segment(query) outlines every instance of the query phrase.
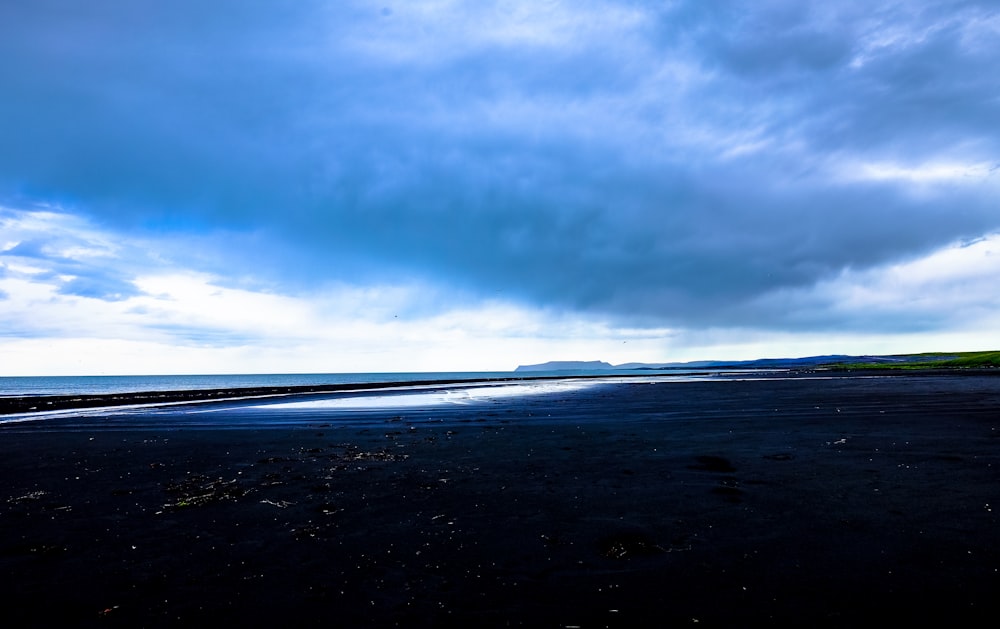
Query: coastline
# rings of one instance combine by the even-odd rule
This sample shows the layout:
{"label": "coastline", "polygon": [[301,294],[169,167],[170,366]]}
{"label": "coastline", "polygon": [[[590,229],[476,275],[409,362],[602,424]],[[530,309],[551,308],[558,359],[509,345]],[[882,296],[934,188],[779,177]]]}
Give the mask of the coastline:
{"label": "coastline", "polygon": [[[267,411],[246,402],[221,403],[208,414],[227,430],[188,425],[182,409],[162,407],[140,426],[141,413],[114,423],[45,421],[0,427],[0,605],[7,626],[159,627],[229,621],[251,626],[666,626],[857,626],[861,621],[969,623],[1000,610],[1000,535],[996,516],[1000,378],[963,373],[880,378],[848,377],[604,384],[573,392],[505,399],[478,405],[357,412]],[[288,424],[240,424],[256,412]]]}
{"label": "coastline", "polygon": [[[246,387],[138,391],[100,394],[34,395],[18,395],[0,396],[0,416],[12,414],[80,409],[105,408],[133,405],[166,405],[178,403],[225,401],[237,399],[258,399],[274,397],[361,391],[388,391],[410,387],[430,387],[463,384],[477,384],[559,379],[563,376],[526,376],[522,377],[496,377],[449,379],[404,380],[392,381],[339,383],[316,385]],[[589,378],[601,376],[574,376],[578,378]]]}
{"label": "coastline", "polygon": [[[406,388],[460,386],[483,384],[497,384],[561,380],[605,380],[658,377],[668,378],[689,375],[692,370],[682,369],[659,369],[636,373],[536,375],[451,379],[425,379],[290,386],[234,387],[216,388],[136,391],[94,394],[78,394],[0,395],[0,422],[6,415],[28,415],[55,411],[112,408],[126,406],[153,406],[177,404],[222,402],[243,399],[257,399],[356,392],[389,392]],[[812,377],[828,374],[843,378],[857,376],[889,376],[893,377],[924,376],[981,376],[1000,375],[1000,370],[988,368],[925,368],[917,369],[867,368],[781,369],[770,368],[766,369],[707,369],[702,371],[717,376],[779,378]]]}

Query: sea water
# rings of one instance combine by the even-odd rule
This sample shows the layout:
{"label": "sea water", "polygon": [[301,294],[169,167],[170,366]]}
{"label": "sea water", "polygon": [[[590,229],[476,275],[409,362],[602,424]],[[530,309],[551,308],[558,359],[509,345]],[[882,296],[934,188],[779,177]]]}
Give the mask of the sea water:
{"label": "sea water", "polygon": [[[561,370],[522,372],[503,371],[493,372],[447,372],[284,374],[177,375],[80,376],[0,377],[0,397],[36,395],[98,395],[136,392],[242,388],[355,384],[404,383],[424,381],[452,381],[456,382],[496,378],[534,379],[540,377],[581,376],[651,375],[658,372],[646,370]],[[671,371],[676,375],[689,372]]]}
{"label": "sea water", "polygon": [[[697,380],[714,377],[709,370],[672,371],[668,373],[648,370],[567,370],[546,372],[454,372],[311,374],[253,374],[229,375],[40,377],[0,377],[0,399],[18,396],[127,394],[139,392],[339,385],[349,385],[345,390],[289,399],[283,396],[241,397],[236,391],[228,400],[236,404],[204,405],[197,401],[117,403],[110,406],[0,414],[0,427],[58,418],[60,429],[72,429],[77,421],[79,429],[92,429],[94,418],[99,417],[103,426],[126,422],[131,428],[240,425],[278,426],[304,422],[322,416],[326,422],[336,415],[343,421],[361,422],[369,412],[383,412],[387,409],[409,409],[407,413],[421,415],[443,407],[478,406],[496,403],[504,399],[533,397],[542,394],[566,394],[602,384]],[[354,388],[352,384],[369,386]]]}

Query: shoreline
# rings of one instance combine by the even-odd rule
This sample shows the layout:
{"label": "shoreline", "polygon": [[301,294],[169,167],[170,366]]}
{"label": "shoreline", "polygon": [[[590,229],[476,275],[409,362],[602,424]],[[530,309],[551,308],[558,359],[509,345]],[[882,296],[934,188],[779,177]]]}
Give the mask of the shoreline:
{"label": "shoreline", "polygon": [[[0,415],[39,413],[61,410],[107,408],[139,404],[153,406],[192,402],[209,402],[330,393],[343,393],[359,391],[399,390],[411,387],[430,387],[463,384],[473,384],[516,382],[532,380],[549,380],[562,379],[562,376],[495,377],[462,379],[437,379],[406,381],[343,383],[320,385],[274,386],[258,387],[235,387],[208,389],[159,390],[101,394],[51,395],[47,394],[0,396]],[[598,378],[604,376],[569,376],[577,378]]]}
{"label": "shoreline", "polygon": [[[689,375],[688,370],[677,369],[686,373],[674,373],[664,369],[642,374],[602,374],[492,377],[480,378],[348,383],[313,385],[139,391],[101,394],[78,394],[0,395],[0,422],[8,415],[22,415],[24,419],[54,411],[93,410],[126,406],[163,406],[177,404],[223,402],[233,400],[358,392],[393,392],[409,388],[426,388],[462,385],[518,383],[522,382],[583,379],[590,380],[660,377],[682,377]],[[770,368],[749,370],[731,369],[704,370],[709,374],[719,377],[779,377],[790,378],[828,375],[839,378],[863,376],[880,376],[903,377],[926,375],[968,376],[973,375],[1000,375],[1000,370],[980,368],[883,369],[879,368],[847,369],[783,369]]]}

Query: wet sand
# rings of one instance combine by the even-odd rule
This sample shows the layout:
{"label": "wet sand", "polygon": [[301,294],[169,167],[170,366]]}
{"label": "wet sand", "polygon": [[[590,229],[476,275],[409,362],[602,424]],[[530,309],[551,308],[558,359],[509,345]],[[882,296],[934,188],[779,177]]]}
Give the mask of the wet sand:
{"label": "wet sand", "polygon": [[[519,382],[525,380],[544,381],[558,379],[552,375],[530,378],[468,378],[461,380],[411,380],[395,382],[346,383],[314,385],[216,388],[160,391],[128,391],[98,394],[30,395],[0,396],[0,420],[5,415],[55,411],[71,409],[106,408],[133,405],[155,405],[195,403],[235,399],[275,397],[371,390],[383,390],[395,388],[429,387],[461,383],[492,383]],[[580,378],[595,378],[598,376],[584,376]]]}
{"label": "wet sand", "polygon": [[0,622],[5,626],[160,627],[222,623],[249,626],[540,626],[857,626],[864,621],[978,626],[1000,610],[1000,429],[1000,376],[929,374],[898,376],[608,384],[575,391],[465,405],[347,411],[258,409],[248,401],[173,408],[70,417],[0,426]]}

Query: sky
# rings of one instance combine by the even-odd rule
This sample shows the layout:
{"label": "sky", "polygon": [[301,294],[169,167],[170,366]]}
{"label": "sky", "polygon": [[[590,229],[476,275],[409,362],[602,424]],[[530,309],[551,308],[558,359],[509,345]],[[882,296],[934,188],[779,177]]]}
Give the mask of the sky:
{"label": "sky", "polygon": [[604,360],[612,363],[1000,349],[1000,5],[994,1],[663,1],[600,0],[464,1],[70,0],[0,3],[0,375],[506,370],[550,360]]}

